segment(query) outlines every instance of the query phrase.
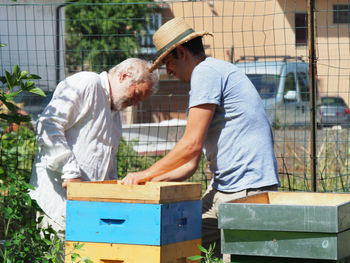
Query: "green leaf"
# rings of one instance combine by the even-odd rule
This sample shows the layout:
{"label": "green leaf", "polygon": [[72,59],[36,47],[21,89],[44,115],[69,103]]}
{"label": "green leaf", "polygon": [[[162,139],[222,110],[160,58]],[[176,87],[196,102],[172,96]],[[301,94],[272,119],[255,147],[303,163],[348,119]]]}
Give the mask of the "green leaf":
{"label": "green leaf", "polygon": [[13,73],[16,75],[18,75],[20,70],[19,71],[19,66],[17,64],[14,66]]}
{"label": "green leaf", "polygon": [[73,261],[74,263],[77,258],[81,258],[81,256],[79,254],[75,253],[74,252],[71,256],[72,263]]}
{"label": "green leaf", "polygon": [[7,99],[8,100],[13,100],[13,97],[17,96],[17,95],[23,91],[20,90],[18,91],[5,94],[5,96]]}
{"label": "green leaf", "polygon": [[78,243],[74,244],[74,249],[80,250],[81,249],[82,249],[85,244],[83,243]]}
{"label": "green leaf", "polygon": [[30,90],[30,88],[34,87],[35,83],[32,81],[28,81],[26,82],[25,83],[25,88],[26,90]]}
{"label": "green leaf", "polygon": [[19,80],[20,79],[26,79],[28,74],[28,71],[24,70],[25,71],[21,71],[20,76]]}
{"label": "green leaf", "polygon": [[198,244],[198,247],[200,250],[201,251],[204,253],[208,253],[208,250],[206,249],[202,246]]}
{"label": "green leaf", "polygon": [[4,246],[6,247],[10,247],[12,244],[12,242],[7,240],[4,242]]}
{"label": "green leaf", "polygon": [[188,257],[188,259],[194,261],[199,260],[203,258],[203,256],[195,255],[196,256],[192,256]]}
{"label": "green leaf", "polygon": [[59,251],[60,249],[60,244],[59,240],[55,243],[55,247],[56,251]]}
{"label": "green leaf", "polygon": [[35,190],[35,189],[32,185],[28,184],[26,184],[27,188],[30,190]]}
{"label": "green leaf", "polygon": [[43,90],[39,89],[41,88],[34,87],[27,90],[30,92],[44,97],[46,97],[46,95]]}
{"label": "green leaf", "polygon": [[5,71],[5,75],[6,81],[11,91],[12,89],[16,84],[16,82],[13,77],[12,74],[7,71]]}
{"label": "green leaf", "polygon": [[29,74],[31,75],[28,75],[28,79],[41,79],[41,77],[37,75],[33,74]]}
{"label": "green leaf", "polygon": [[0,47],[3,47],[8,46],[6,44],[2,43],[0,43]]}
{"label": "green leaf", "polygon": [[52,245],[52,242],[51,241],[47,239],[43,239],[44,242],[48,245]]}
{"label": "green leaf", "polygon": [[11,207],[5,207],[4,212],[4,214],[5,218],[9,218],[13,211]]}

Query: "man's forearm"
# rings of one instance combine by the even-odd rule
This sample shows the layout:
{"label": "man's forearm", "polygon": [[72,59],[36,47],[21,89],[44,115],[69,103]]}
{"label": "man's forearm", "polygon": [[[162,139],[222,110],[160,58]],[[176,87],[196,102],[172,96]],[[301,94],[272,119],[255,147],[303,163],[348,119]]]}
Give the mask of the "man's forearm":
{"label": "man's forearm", "polygon": [[171,171],[156,177],[151,180],[151,181],[155,182],[168,181],[184,181],[192,176],[195,172],[198,166],[198,164],[200,160],[201,155],[198,155],[189,162],[188,162],[181,166]]}
{"label": "man's forearm", "polygon": [[[207,131],[216,108],[216,104],[207,104],[194,107],[191,108],[189,112],[186,129],[184,135],[169,153],[146,170],[134,173],[130,173],[121,181],[125,184],[138,184],[157,179],[153,178],[164,175],[161,180],[165,180],[165,174],[177,169],[189,162],[193,159],[201,155],[203,146]],[[185,178],[190,172],[192,168],[184,166],[183,170],[176,172],[170,177],[167,179],[176,178]]]}
{"label": "man's forearm", "polygon": [[202,143],[196,141],[198,140],[191,138],[187,138],[185,135],[168,154],[150,167],[144,171],[145,181],[149,181],[156,177],[167,173],[179,168],[184,165],[185,165],[195,158],[201,155],[202,149]]}

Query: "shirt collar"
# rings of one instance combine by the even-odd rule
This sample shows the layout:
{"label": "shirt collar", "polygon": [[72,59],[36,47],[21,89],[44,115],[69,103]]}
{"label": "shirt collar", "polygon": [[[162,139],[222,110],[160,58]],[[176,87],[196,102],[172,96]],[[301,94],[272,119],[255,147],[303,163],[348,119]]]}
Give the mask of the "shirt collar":
{"label": "shirt collar", "polygon": [[108,75],[106,71],[105,71],[101,73],[100,72],[101,83],[104,90],[108,98],[108,100],[111,106],[111,102],[110,85],[108,79]]}

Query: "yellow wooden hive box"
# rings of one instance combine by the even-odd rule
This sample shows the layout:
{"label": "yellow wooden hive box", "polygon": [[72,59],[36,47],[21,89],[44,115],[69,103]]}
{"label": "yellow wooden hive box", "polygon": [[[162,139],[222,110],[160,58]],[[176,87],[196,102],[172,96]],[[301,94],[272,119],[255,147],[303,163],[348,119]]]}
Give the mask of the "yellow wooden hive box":
{"label": "yellow wooden hive box", "polygon": [[114,202],[141,203],[153,203],[158,204],[184,201],[197,200],[201,199],[201,192],[202,188],[200,183],[184,182],[148,182],[143,185],[122,185],[117,179],[112,181],[94,182],[72,182],[68,184],[67,191],[67,200],[93,201]]}

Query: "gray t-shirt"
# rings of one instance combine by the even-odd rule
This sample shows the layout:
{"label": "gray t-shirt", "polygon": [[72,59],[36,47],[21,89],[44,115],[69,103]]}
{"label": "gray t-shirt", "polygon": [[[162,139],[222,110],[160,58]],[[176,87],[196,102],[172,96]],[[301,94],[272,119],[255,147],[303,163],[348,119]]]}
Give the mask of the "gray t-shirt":
{"label": "gray t-shirt", "polygon": [[192,71],[189,108],[204,104],[217,104],[213,118],[210,124],[204,146],[204,152],[209,163],[209,167],[214,176],[212,183],[213,187],[220,191],[229,192],[234,192],[250,188],[257,188],[270,185],[279,184],[276,160],[273,147],[273,137],[270,124],[266,115],[263,104],[257,91],[246,75],[235,66],[228,62],[208,57]]}

